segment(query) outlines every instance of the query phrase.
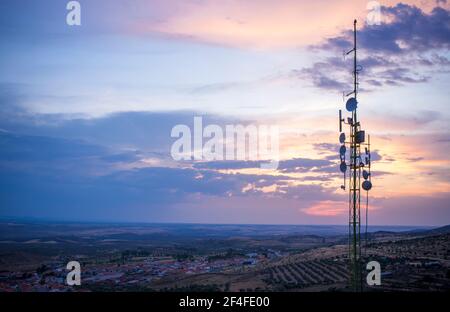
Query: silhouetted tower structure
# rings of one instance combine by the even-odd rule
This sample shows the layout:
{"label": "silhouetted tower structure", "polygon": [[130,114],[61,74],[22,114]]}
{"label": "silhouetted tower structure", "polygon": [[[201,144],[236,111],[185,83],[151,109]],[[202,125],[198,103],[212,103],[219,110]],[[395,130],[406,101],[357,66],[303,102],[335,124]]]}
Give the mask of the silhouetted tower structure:
{"label": "silhouetted tower structure", "polygon": [[[340,135],[339,140],[342,145],[340,149],[340,169],[344,174],[344,184],[340,187],[346,190],[346,178],[347,170],[349,173],[349,254],[350,282],[354,291],[362,291],[363,280],[362,276],[361,247],[361,188],[366,191],[366,236],[367,238],[368,208],[368,192],[372,186],[371,181],[370,136],[368,136],[367,144],[365,138],[365,131],[361,129],[361,124],[357,117],[358,95],[358,76],[362,68],[357,62],[356,27],[357,21],[354,19],[354,31],[353,35],[354,42],[353,49],[345,53],[345,55],[353,54],[353,91],[343,95],[347,98],[346,105],[346,110],[351,113],[351,117],[342,118],[342,111],[339,109],[339,125]],[[346,136],[342,129],[342,123],[349,125],[349,140],[346,140]],[[349,146],[349,165],[347,165],[346,158],[347,150],[346,146]],[[361,147],[365,147],[365,153],[361,154]],[[361,174],[364,178],[361,182]]]}

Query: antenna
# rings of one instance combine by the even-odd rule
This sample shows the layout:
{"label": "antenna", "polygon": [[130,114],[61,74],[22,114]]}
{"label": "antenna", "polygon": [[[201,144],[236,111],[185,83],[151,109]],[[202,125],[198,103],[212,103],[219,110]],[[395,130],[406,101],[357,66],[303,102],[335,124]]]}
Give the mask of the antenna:
{"label": "antenna", "polygon": [[[340,170],[344,175],[344,185],[340,188],[345,190],[346,177],[347,169],[349,172],[349,247],[350,280],[353,290],[358,292],[362,291],[362,273],[361,250],[361,216],[360,212],[361,200],[361,188],[366,191],[366,233],[365,237],[367,242],[368,210],[368,193],[372,187],[371,176],[370,147],[370,135],[366,144],[365,142],[366,132],[361,129],[361,125],[357,117],[358,100],[357,99],[359,82],[358,77],[359,73],[363,67],[357,64],[356,26],[357,22],[355,18],[353,25],[354,39],[354,44],[353,49],[345,53],[345,56],[353,53],[353,91],[343,95],[346,97],[352,96],[346,100],[346,109],[352,116],[347,118],[347,123],[342,116],[342,111],[339,109],[339,142],[342,144],[340,148]],[[349,125],[349,142],[345,141],[345,134],[342,130],[342,123]],[[345,158],[347,144],[349,148],[349,164],[347,165]],[[365,147],[365,162],[362,161],[361,152],[361,147]],[[361,174],[363,178],[361,182]]]}

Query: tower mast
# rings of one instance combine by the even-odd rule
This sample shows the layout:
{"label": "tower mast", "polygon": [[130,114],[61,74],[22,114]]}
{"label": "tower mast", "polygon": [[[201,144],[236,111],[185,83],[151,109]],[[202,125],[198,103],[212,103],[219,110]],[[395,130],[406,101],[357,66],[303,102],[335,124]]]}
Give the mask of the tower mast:
{"label": "tower mast", "polygon": [[[370,145],[365,143],[365,131],[361,130],[361,125],[357,118],[357,114],[358,76],[361,66],[357,65],[357,44],[356,29],[357,21],[354,19],[353,28],[353,49],[347,52],[346,55],[353,53],[353,91],[344,96],[348,97],[352,95],[347,101],[346,106],[347,111],[351,112],[351,117],[346,120],[342,118],[342,113],[340,109],[339,114],[340,143],[342,144],[340,151],[340,156],[341,162],[340,169],[344,174],[344,184],[340,187],[345,190],[345,175],[347,171],[346,156],[346,145],[349,145],[349,177],[349,262],[350,280],[353,291],[362,291],[362,273],[361,250],[361,186],[367,193],[372,188],[370,173]],[[342,123],[349,124],[350,140],[346,142],[345,135],[342,131]],[[361,146],[366,146],[365,151],[365,163],[361,156]],[[364,180],[361,184],[361,171],[362,173]],[[363,170],[364,167],[369,168]]]}
{"label": "tower mast", "polygon": [[[350,191],[351,195],[350,208],[351,245],[352,243],[351,254],[351,280],[354,291],[362,291],[362,279],[360,257],[361,253],[360,236],[360,190],[359,186],[361,169],[357,162],[359,155],[359,145],[356,140],[356,135],[358,131],[357,112],[357,108],[355,108],[352,113],[352,121],[351,150],[351,164],[350,168],[352,171],[352,175],[350,180],[351,186]],[[355,18],[354,23],[354,41],[353,54],[354,66],[353,70],[354,82],[354,87],[353,91],[355,100],[357,101],[358,84],[357,61],[356,28],[357,21]]]}

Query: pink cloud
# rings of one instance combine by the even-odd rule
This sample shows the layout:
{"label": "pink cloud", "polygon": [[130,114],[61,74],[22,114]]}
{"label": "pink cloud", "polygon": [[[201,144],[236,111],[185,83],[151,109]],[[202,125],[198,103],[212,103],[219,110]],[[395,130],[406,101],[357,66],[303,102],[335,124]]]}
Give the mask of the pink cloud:
{"label": "pink cloud", "polygon": [[331,217],[342,215],[344,215],[348,210],[347,204],[346,202],[338,201],[324,200],[326,201],[321,201],[307,208],[302,210],[304,212],[307,214],[316,216]]}
{"label": "pink cloud", "polygon": [[[264,48],[293,47],[318,43],[326,37],[335,35],[345,28],[350,28],[354,17],[359,19],[362,25],[368,14],[367,5],[368,1],[359,1],[322,0],[310,1],[286,0],[273,1],[273,0],[183,1],[166,0],[160,1],[142,2],[135,6],[135,18],[127,26],[130,31],[137,34],[157,34],[175,38],[183,38],[189,40],[243,47]],[[435,4],[434,0],[429,3],[418,0],[405,0],[401,2],[419,6],[425,10],[430,10]],[[379,2],[383,5],[395,5],[398,1],[387,0]]]}

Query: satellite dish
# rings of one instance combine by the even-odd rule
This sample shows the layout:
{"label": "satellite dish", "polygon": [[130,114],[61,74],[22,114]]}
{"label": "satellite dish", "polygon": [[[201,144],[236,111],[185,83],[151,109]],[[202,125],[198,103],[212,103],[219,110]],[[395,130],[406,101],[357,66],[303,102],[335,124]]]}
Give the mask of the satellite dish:
{"label": "satellite dish", "polygon": [[354,111],[357,107],[357,100],[353,97],[351,98],[349,98],[346,103],[346,109],[350,112]]}
{"label": "satellite dish", "polygon": [[346,151],[346,146],[344,145],[343,144],[340,148],[340,155],[343,156],[345,155]]}
{"label": "satellite dish", "polygon": [[367,191],[369,191],[372,187],[372,183],[370,181],[366,180],[362,183],[362,188]]}
{"label": "satellite dish", "polygon": [[365,170],[364,169],[362,175],[363,173],[363,177],[366,181],[369,177],[370,173]]}
{"label": "satellite dish", "polygon": [[342,145],[344,143],[346,138],[345,133],[341,133],[339,137],[339,141]]}
{"label": "satellite dish", "polygon": [[346,165],[345,161],[342,161],[340,165],[340,171],[344,173],[346,172],[347,168],[347,163]]}

